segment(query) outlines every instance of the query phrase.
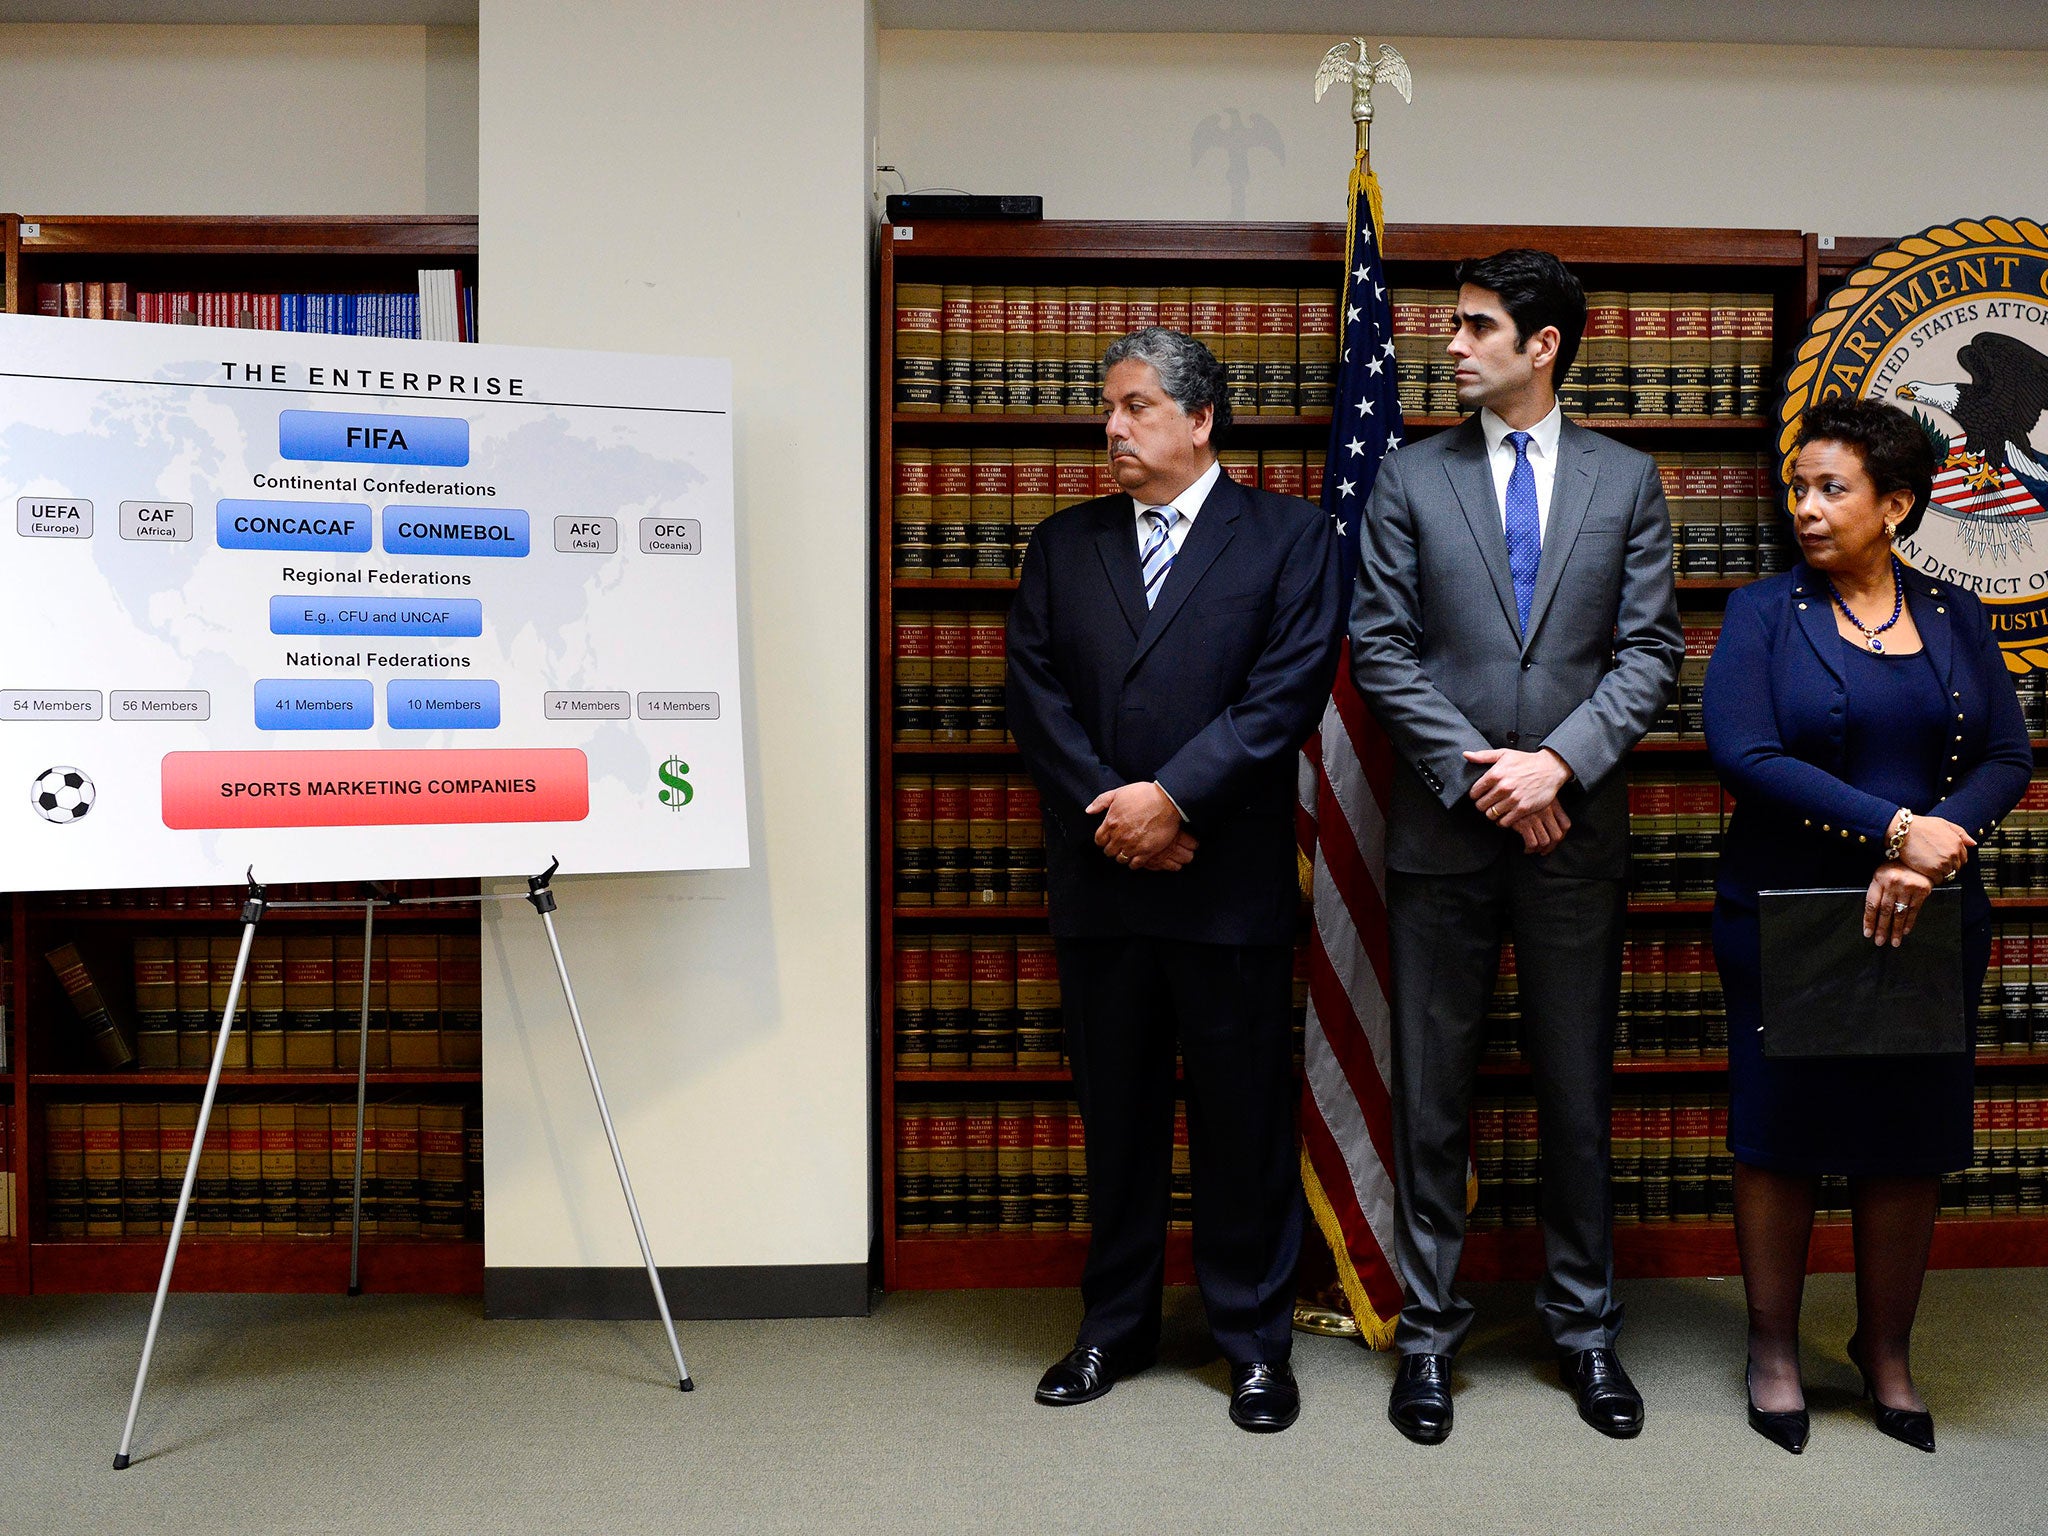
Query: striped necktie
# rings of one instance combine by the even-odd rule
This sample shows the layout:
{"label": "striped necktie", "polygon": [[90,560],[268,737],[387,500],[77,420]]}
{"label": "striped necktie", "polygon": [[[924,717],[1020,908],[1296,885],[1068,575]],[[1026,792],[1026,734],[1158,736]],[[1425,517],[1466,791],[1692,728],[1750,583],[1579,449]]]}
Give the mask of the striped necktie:
{"label": "striped necktie", "polygon": [[1171,533],[1180,516],[1177,508],[1170,506],[1147,509],[1144,515],[1152,527],[1141,555],[1141,569],[1145,598],[1148,608],[1153,606],[1174,558]]}

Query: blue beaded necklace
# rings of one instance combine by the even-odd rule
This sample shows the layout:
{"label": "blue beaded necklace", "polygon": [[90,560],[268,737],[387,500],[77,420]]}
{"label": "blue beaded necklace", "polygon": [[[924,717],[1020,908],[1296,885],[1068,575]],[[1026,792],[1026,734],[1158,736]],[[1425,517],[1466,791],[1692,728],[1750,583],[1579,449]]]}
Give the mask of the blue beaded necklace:
{"label": "blue beaded necklace", "polygon": [[1893,612],[1888,619],[1874,628],[1863,623],[1844,600],[1830,578],[1828,584],[1835,603],[1849,620],[1864,636],[1869,650],[1881,654],[1885,651],[1880,635],[1897,623],[1902,614],[1905,592],[1903,578],[1896,560],[1892,565],[1895,588],[1895,603]]}

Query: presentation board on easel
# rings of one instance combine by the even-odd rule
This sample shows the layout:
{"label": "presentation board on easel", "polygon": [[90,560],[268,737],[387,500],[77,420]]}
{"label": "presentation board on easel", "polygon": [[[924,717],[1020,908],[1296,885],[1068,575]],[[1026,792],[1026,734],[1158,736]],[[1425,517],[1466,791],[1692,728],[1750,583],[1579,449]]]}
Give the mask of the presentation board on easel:
{"label": "presentation board on easel", "polygon": [[238,882],[249,864],[299,881],[525,874],[556,855],[575,873],[738,867],[748,863],[735,587],[729,364],[719,360],[0,316],[0,501],[14,510],[12,543],[0,565],[0,889],[68,889]]}

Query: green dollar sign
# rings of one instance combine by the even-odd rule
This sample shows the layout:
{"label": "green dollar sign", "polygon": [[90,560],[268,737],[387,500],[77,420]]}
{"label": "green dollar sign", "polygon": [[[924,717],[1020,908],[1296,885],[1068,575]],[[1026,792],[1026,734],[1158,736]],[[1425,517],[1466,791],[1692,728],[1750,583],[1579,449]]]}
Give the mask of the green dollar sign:
{"label": "green dollar sign", "polygon": [[658,768],[659,777],[666,786],[658,795],[661,802],[677,810],[691,801],[695,791],[684,776],[690,771],[688,764],[673,756]]}

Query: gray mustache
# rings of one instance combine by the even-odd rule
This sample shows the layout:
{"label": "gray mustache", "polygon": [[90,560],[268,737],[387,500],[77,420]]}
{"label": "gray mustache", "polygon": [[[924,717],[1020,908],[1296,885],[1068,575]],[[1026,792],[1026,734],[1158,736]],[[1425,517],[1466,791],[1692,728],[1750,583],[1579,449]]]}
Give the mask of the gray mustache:
{"label": "gray mustache", "polygon": [[1128,440],[1112,438],[1109,444],[1109,453],[1111,457],[1124,456],[1137,457],[1134,449]]}

